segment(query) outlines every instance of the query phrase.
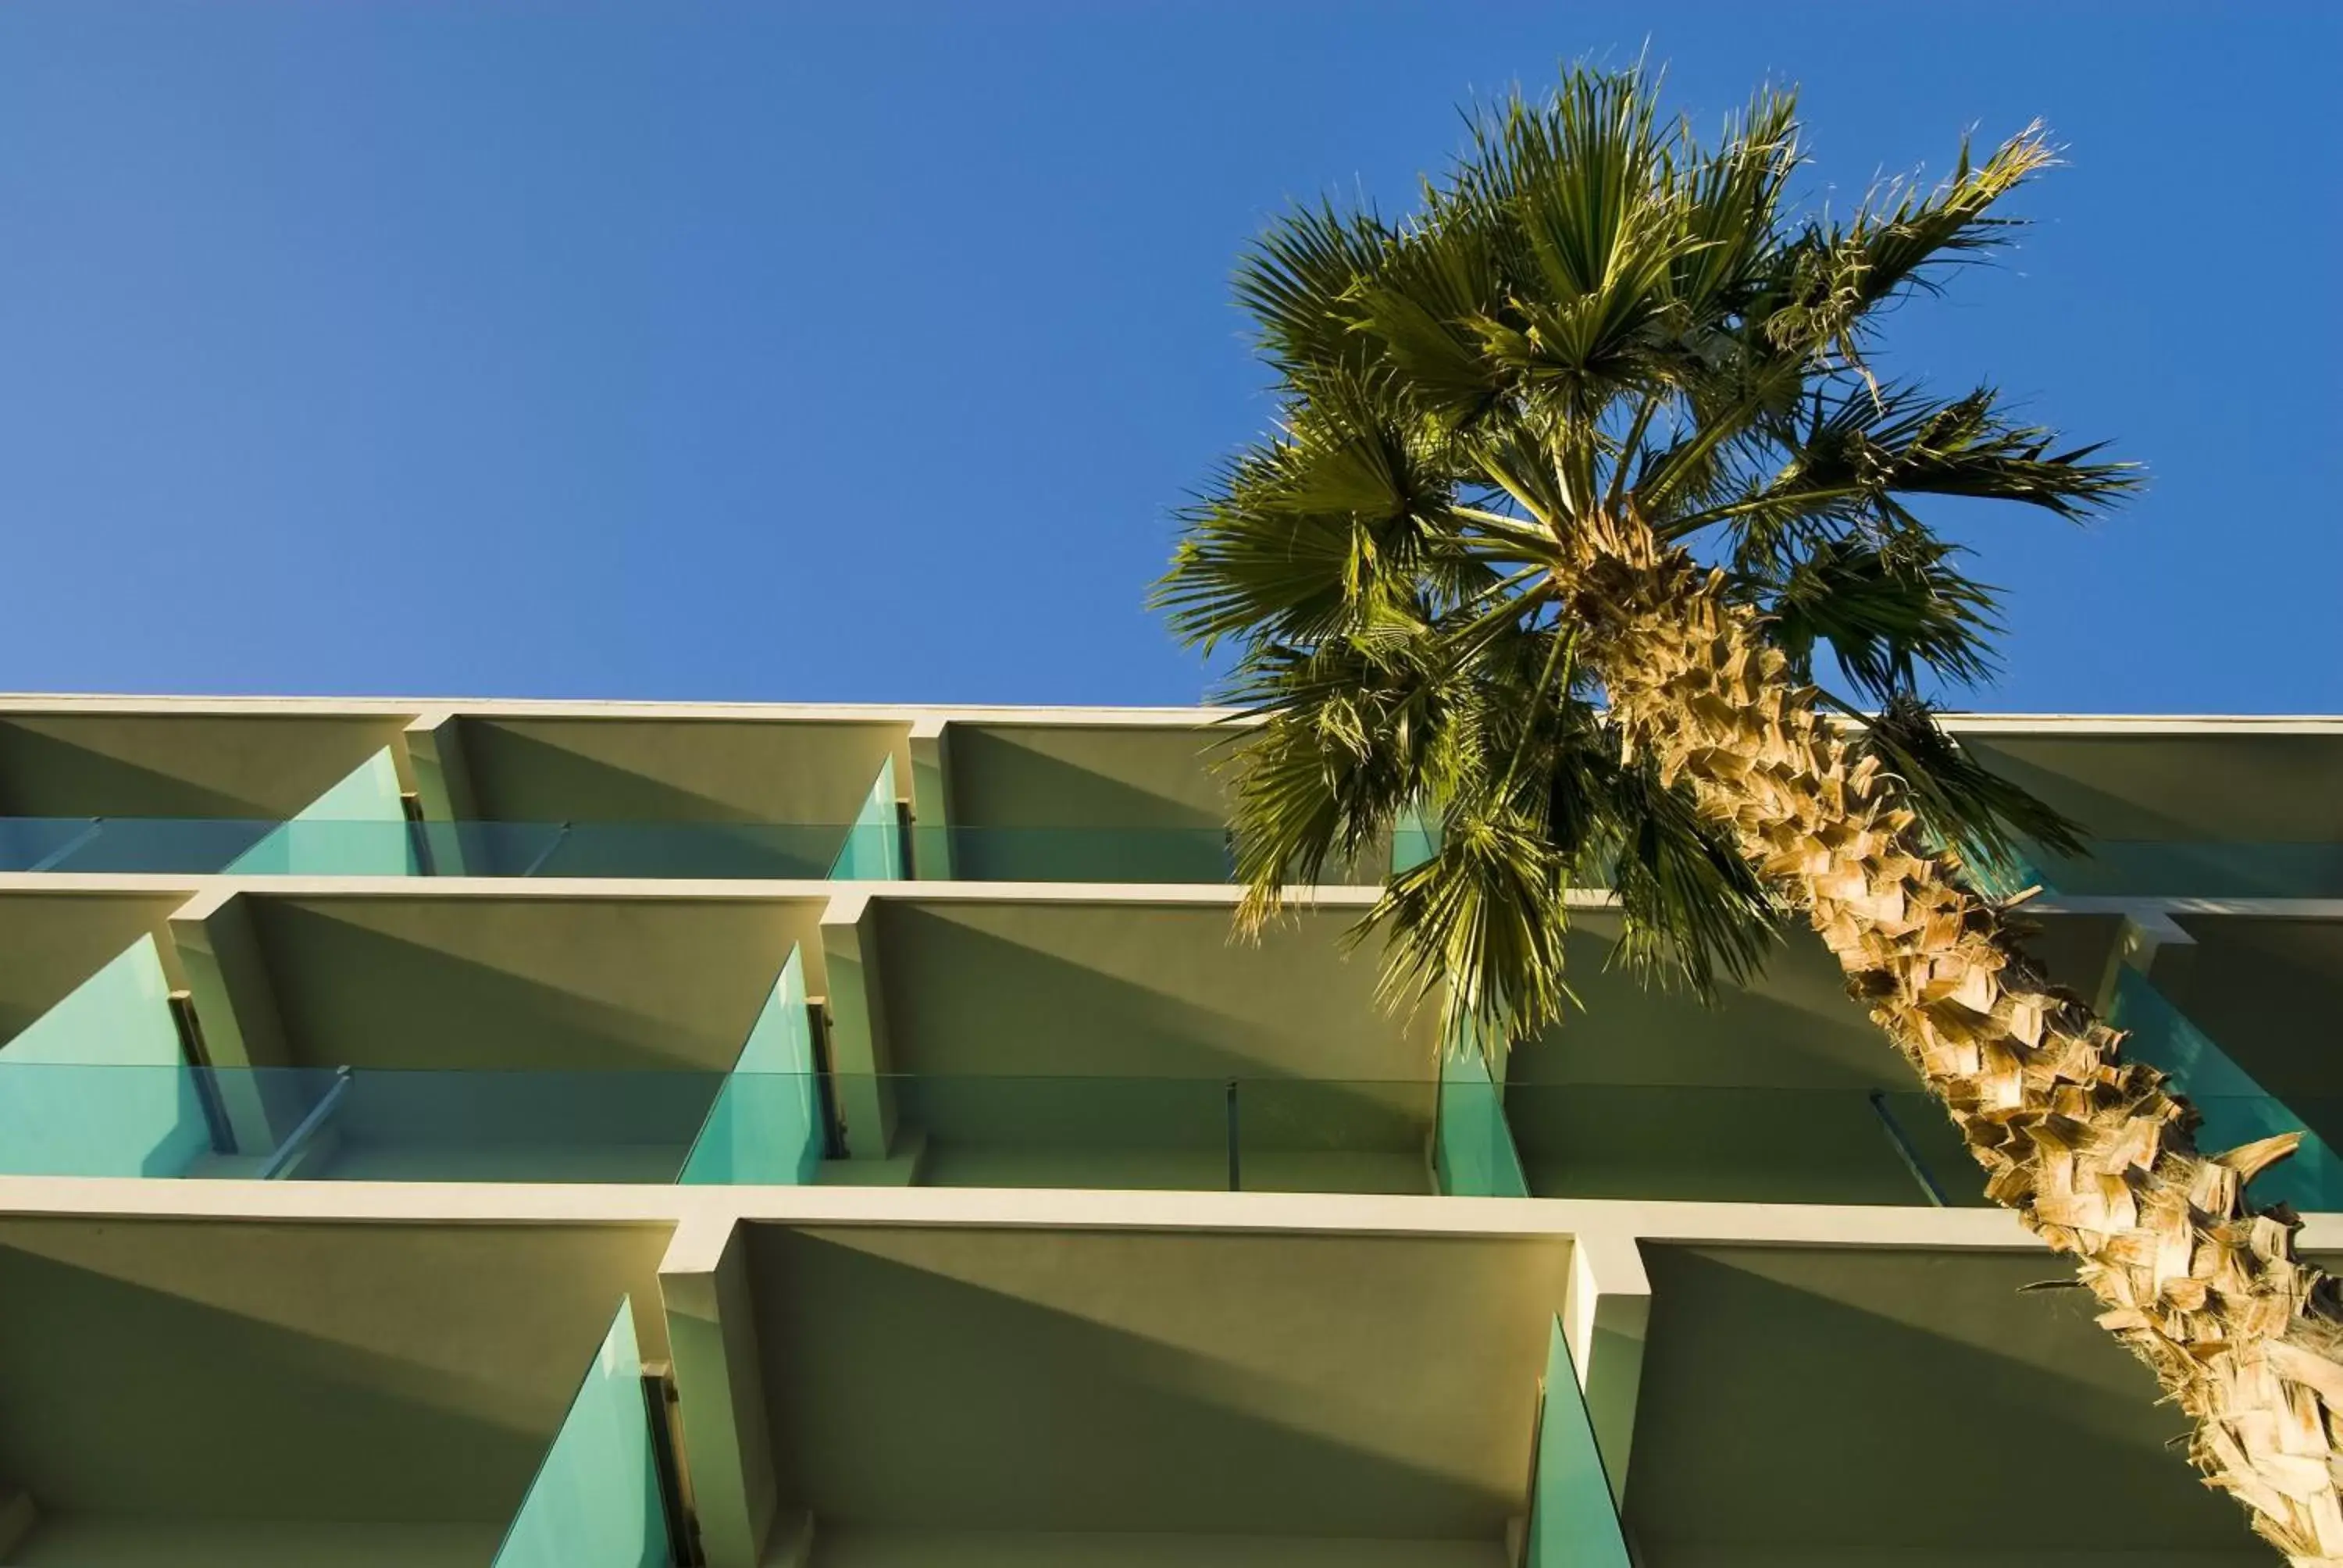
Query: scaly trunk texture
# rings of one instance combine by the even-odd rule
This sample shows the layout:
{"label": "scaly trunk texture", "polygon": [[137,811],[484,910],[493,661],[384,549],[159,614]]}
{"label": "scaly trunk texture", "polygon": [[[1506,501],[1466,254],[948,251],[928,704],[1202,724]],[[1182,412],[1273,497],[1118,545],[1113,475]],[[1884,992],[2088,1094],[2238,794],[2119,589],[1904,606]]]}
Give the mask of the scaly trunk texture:
{"label": "scaly trunk texture", "polygon": [[2053,989],[2021,950],[2002,907],[1966,887],[1958,860],[1926,849],[1895,779],[1851,750],[1758,637],[1753,612],[1727,599],[1722,581],[1631,518],[1590,528],[1557,579],[1594,635],[1591,652],[1628,746],[1689,784],[1704,815],[1733,829],[1752,863],[1805,911],[1846,972],[1849,987],[1943,1101],[1987,1178],[1986,1192],[2077,1264],[2079,1280],[2106,1307],[2097,1320],[2144,1361],[2196,1425],[2190,1455],[2211,1483],[2246,1504],[2257,1531],[2298,1564],[2343,1564],[2343,1301],[2330,1278],[2294,1257],[2292,1225],[2248,1208],[2242,1191],[2252,1173],[2293,1151],[2294,1134],[2210,1157],[2194,1148],[2194,1114],[2155,1069],[2120,1059],[2121,1037],[2071,995]]}

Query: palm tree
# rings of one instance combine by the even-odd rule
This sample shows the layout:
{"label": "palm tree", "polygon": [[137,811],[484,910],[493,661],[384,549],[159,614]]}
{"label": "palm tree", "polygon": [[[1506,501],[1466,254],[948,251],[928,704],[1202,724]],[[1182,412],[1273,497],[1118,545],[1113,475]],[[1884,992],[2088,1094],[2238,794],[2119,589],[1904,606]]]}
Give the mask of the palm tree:
{"label": "palm tree", "polygon": [[[2075,518],[2131,489],[2137,471],[2016,419],[1991,387],[1945,397],[1871,367],[1886,310],[2010,236],[2001,200],[2054,159],[2036,127],[1930,188],[1897,183],[1841,218],[1795,212],[1789,188],[1802,164],[1794,97],[1765,91],[1711,144],[1660,113],[1644,73],[1578,71],[1548,99],[1476,110],[1465,149],[1403,222],[1334,204],[1292,211],[1254,244],[1236,280],[1280,399],[1278,429],[1232,459],[1194,507],[1156,600],[1189,642],[1233,651],[1228,691],[1260,720],[1236,761],[1236,825],[1248,921],[1272,918],[1291,886],[1372,851],[1404,819],[1436,823],[1436,849],[1392,879],[1368,921],[1389,935],[1386,985],[1395,998],[1438,994],[1456,1039],[1497,1050],[1554,1020],[1568,1001],[1563,940],[1574,886],[1613,890],[1632,964],[1703,990],[1758,966],[1779,924],[1803,915],[1843,963],[1849,987],[1945,1105],[1998,1201],[2075,1263],[2114,1332],[2197,1422],[2191,1457],[2296,1562],[2343,1561],[2343,1309],[2325,1277],[2293,1256],[2291,1215],[2255,1212],[2243,1189],[2292,1139],[2200,1154],[2190,1108],[2077,998],[2054,989],[2021,948],[2014,905],[1990,873],[2026,839],[2073,848],[2069,825],[1970,761],[1937,727],[1925,692],[1989,673],[1994,599],[1916,508],[1940,496],[2016,502]],[[1819,688],[1826,648],[1843,693]]]}

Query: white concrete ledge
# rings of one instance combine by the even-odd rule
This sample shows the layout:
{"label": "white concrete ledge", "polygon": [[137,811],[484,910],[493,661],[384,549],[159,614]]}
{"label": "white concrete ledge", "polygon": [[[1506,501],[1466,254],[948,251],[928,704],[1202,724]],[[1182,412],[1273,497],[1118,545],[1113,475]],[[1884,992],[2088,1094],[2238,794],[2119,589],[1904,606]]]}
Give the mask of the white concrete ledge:
{"label": "white concrete ledge", "polygon": [[[846,892],[908,902],[1113,903],[1234,909],[1244,894],[1242,887],[1222,883],[775,879],[675,879],[498,877],[219,875],[68,872],[0,872],[0,893],[166,894],[222,900],[234,893],[300,898],[502,898],[641,901],[719,900],[824,902]],[[1331,884],[1287,889],[1292,906],[1364,910],[1381,897],[1381,887]],[[1573,895],[1576,907],[1605,908],[1613,901],[1606,893]]]}
{"label": "white concrete ledge", "polygon": [[[894,722],[929,725],[950,721],[1091,726],[1176,727],[1245,721],[1240,709],[1211,706],[1101,706],[806,703],[788,702],[641,702],[433,697],[332,698],[106,694],[0,693],[0,709],[28,713],[157,713],[235,716],[370,716],[521,718],[696,719]],[[2083,732],[2132,735],[2343,734],[2343,715],[2191,715],[1955,712],[1941,715],[1943,724],[1958,734],[2021,735]]]}
{"label": "white concrete ledge", "polygon": [[[810,1224],[972,1225],[1013,1228],[1339,1232],[1359,1234],[1559,1237],[1597,1233],[1661,1242],[2033,1251],[2042,1246],[2008,1213],[1996,1210],[1555,1199],[1062,1189],[678,1186],[580,1184],[204,1181],[160,1178],[0,1176],[0,1213],[402,1223],[659,1223],[726,1226],[736,1221]],[[2315,1218],[2312,1228],[2343,1250],[2343,1214]]]}

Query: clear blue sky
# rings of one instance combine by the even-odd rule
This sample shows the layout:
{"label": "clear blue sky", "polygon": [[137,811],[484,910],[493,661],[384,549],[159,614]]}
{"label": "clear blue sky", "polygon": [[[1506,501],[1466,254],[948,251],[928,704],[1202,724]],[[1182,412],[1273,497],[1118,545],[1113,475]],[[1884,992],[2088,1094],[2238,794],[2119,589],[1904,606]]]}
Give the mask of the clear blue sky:
{"label": "clear blue sky", "polygon": [[1980,705],[2036,710],[2343,710],[2343,534],[2334,499],[2343,378],[2332,286],[2343,252],[2334,87],[2343,11],[2326,5],[1982,6],[1202,4],[881,5],[13,3],[0,11],[0,526],[6,542],[0,689],[863,700],[1181,702],[1204,677],[1140,606],[1172,537],[1167,509],[1267,416],[1225,285],[1238,248],[1287,198],[1357,187],[1393,206],[1457,145],[1456,102],[1584,56],[1666,61],[1676,102],[1712,117],[1768,75],[1804,83],[1817,187],[1849,200],[1878,172],[1946,166],[1966,126],[1996,136],[2043,116],[2072,162],[2025,198],[2038,225],[2012,260],[1899,321],[1892,365],[1956,387],[1990,375],[2046,419],[2150,465],[2153,492],[2088,531],[2021,515],[1971,531],[2009,596],[2008,676]]}

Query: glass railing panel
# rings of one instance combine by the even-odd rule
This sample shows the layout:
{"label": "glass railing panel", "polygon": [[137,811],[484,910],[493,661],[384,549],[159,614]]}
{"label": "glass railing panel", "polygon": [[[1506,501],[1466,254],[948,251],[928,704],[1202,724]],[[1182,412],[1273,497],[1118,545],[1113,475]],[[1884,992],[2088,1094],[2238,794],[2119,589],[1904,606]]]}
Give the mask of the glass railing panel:
{"label": "glass railing panel", "polygon": [[[1334,1081],[960,1074],[830,1079],[812,1073],[228,1069],[0,1062],[0,1174],[323,1180],[765,1184],[902,1180],[940,1186],[1392,1192],[1891,1205],[1983,1205],[1982,1177],[1940,1108],[1925,1093],[1727,1087]],[[2303,1154],[2257,1181],[2256,1196],[2343,1211],[2343,1185],[2324,1143],[2308,1140]],[[2301,1125],[2287,1108],[2266,1096],[2197,1096],[2214,1148]],[[890,1104],[895,1143],[882,1150],[839,1135],[840,1106]]]}
{"label": "glass railing panel", "polygon": [[538,874],[553,853],[563,845],[570,831],[565,824],[488,821],[428,822],[408,825],[418,874],[432,876],[517,877]]}
{"label": "glass railing panel", "polygon": [[735,1073],[723,1082],[678,1179],[685,1185],[803,1185],[815,1181],[824,1153],[823,1103],[820,1081],[811,1074]]}
{"label": "glass railing panel", "polygon": [[[1150,827],[969,826],[914,828],[914,844],[925,863],[937,864],[948,850],[956,879],[981,881],[1226,884],[1236,878],[1236,859],[1229,831],[1221,826]],[[1383,881],[1386,856],[1380,850],[1354,864],[1332,864],[1311,875],[1296,869],[1290,880],[1330,886],[1373,886]]]}
{"label": "glass railing panel", "polygon": [[900,1133],[926,1141],[917,1180],[930,1185],[1190,1190],[1227,1190],[1233,1150],[1227,1085],[1221,1081],[1101,1076],[962,1075],[891,1075],[877,1087],[892,1097]]}
{"label": "glass railing panel", "polygon": [[2085,856],[2059,857],[2036,852],[2014,879],[2020,886],[2036,882],[2051,892],[2074,896],[2197,897],[2207,898],[2343,898],[2343,842],[2239,842],[2123,840],[2092,840]]}
{"label": "glass railing panel", "polygon": [[[911,1169],[890,1178],[939,1186],[1123,1188],[1517,1195],[1899,1205],[1983,1205],[1982,1179],[1941,1109],[1925,1093],[1671,1086],[1433,1084],[1431,1080],[1353,1081],[910,1074],[846,1078],[822,1085],[838,1101],[891,1104],[897,1123],[894,1144],[823,1163],[818,1181],[874,1181],[882,1162],[912,1160]],[[734,1081],[742,1093],[789,1091],[758,1088],[746,1073]]]}
{"label": "glass railing panel", "polygon": [[459,828],[497,829],[488,875],[591,878],[803,879],[824,877],[847,831],[844,826],[805,824],[579,822],[568,824],[458,824]]}
{"label": "glass railing panel", "polygon": [[434,821],[297,819],[287,822],[203,819],[0,819],[0,870],[175,874],[342,875],[812,879],[825,876],[850,836],[846,824]]}
{"label": "glass railing panel", "polygon": [[2282,1133],[2301,1133],[2302,1141],[2295,1153],[2255,1177],[2248,1194],[2259,1205],[2286,1201],[2300,1211],[2343,1211],[2343,1165],[2333,1148],[2307,1123],[2295,1106],[2265,1092],[2259,1084],[2141,972],[2127,966],[2119,968],[2108,1022],[2129,1032],[2125,1050],[2134,1058],[2167,1073],[2203,1118],[2195,1136],[2198,1149],[2214,1153]]}
{"label": "glass railing panel", "polygon": [[[195,819],[0,819],[0,870],[320,876],[407,875],[698,879],[900,879],[911,859],[934,865],[947,849],[957,879],[985,881],[1226,884],[1236,875],[1229,835],[1222,828],[912,827],[875,818],[855,823],[411,821],[300,819],[287,822]],[[1358,864],[1336,864],[1291,879],[1327,885],[1377,886],[1386,872],[1380,847]]]}
{"label": "glass railing panel", "polygon": [[649,1071],[530,1072],[475,1070],[446,1072],[384,1071],[354,1073],[330,1128],[336,1141],[308,1174],[319,1179],[645,1182],[674,1182],[723,1082],[715,1073]]}
{"label": "glass railing panel", "polygon": [[182,1067],[0,1061],[0,1174],[34,1176],[182,1177],[212,1154],[216,1143],[210,1111],[195,1070]]}
{"label": "glass railing panel", "polygon": [[676,1180],[724,1081],[718,1073],[611,1070],[593,1072],[212,1068],[0,1062],[0,1174],[256,1179],[668,1183]]}
{"label": "glass railing panel", "polygon": [[954,876],[962,880],[994,881],[1179,883],[1226,883],[1234,871],[1227,831],[1221,827],[959,827],[914,829],[915,833],[948,835]]}
{"label": "glass railing panel", "polygon": [[868,880],[896,880],[910,876],[902,833],[902,809],[897,799],[892,756],[881,761],[877,779],[844,838],[826,875],[832,879]]}
{"label": "glass railing panel", "polygon": [[0,818],[0,870],[188,875],[218,873],[279,826],[268,821],[215,819],[77,818]]}
{"label": "glass railing panel", "polygon": [[25,871],[50,870],[84,842],[95,838],[103,824],[96,819],[0,818],[0,870]]}
{"label": "glass railing panel", "polygon": [[318,876],[414,875],[413,847],[406,832],[406,809],[396,763],[388,748],[377,751],[286,823],[270,833],[229,866],[228,871]]}
{"label": "glass railing panel", "polygon": [[1546,1370],[1543,1388],[1526,1554],[1527,1568],[1629,1568],[1631,1560],[1610,1484],[1560,1319],[1551,1321]]}
{"label": "glass railing panel", "polygon": [[827,1141],[812,1020],[806,994],[801,951],[793,946],[694,1144],[679,1180],[689,1185],[804,1184],[817,1176]]}
{"label": "glass railing panel", "polygon": [[1402,812],[1393,831],[1389,869],[1394,874],[1409,870],[1431,859],[1437,854],[1441,843],[1438,822],[1413,808]]}
{"label": "glass railing panel", "polygon": [[675,1560],[630,1302],[623,1299],[609,1331],[598,1347],[493,1562],[493,1568],[668,1568]]}
{"label": "glass railing panel", "polygon": [[415,876],[424,871],[417,829],[405,820],[296,819],[279,825],[224,868],[229,875],[345,876]]}
{"label": "glass railing panel", "polygon": [[854,1157],[825,1165],[822,1181],[868,1180],[854,1173],[916,1151],[910,1180],[929,1185],[1429,1193],[1433,1189],[1427,1155],[1436,1092],[1429,1081],[1345,1081],[1259,1078],[1226,1079],[1094,1075],[905,1074],[838,1079],[829,1088],[840,1104],[885,1103],[892,1107],[897,1131],[890,1150],[854,1148]]}
{"label": "glass railing panel", "polygon": [[1506,1118],[1502,1087],[1493,1082],[1485,1060],[1476,1048],[1451,1053],[1443,1060],[1435,1148],[1435,1165],[1441,1192],[1457,1196],[1526,1196],[1530,1192]]}
{"label": "glass railing panel", "polygon": [[1507,1115],[1530,1189],[1536,1196],[1855,1204],[1983,1206],[1982,1175],[1965,1153],[1945,1111],[1925,1092],[1697,1085],[1557,1084],[1514,1081],[1503,1090]]}
{"label": "glass railing panel", "polygon": [[1249,1191],[1433,1192],[1430,1152],[1438,1091],[1428,1077],[1423,1081],[1353,1081],[1267,1078],[1237,1080],[1234,1100],[1235,1144],[1239,1156],[1237,1187]]}

